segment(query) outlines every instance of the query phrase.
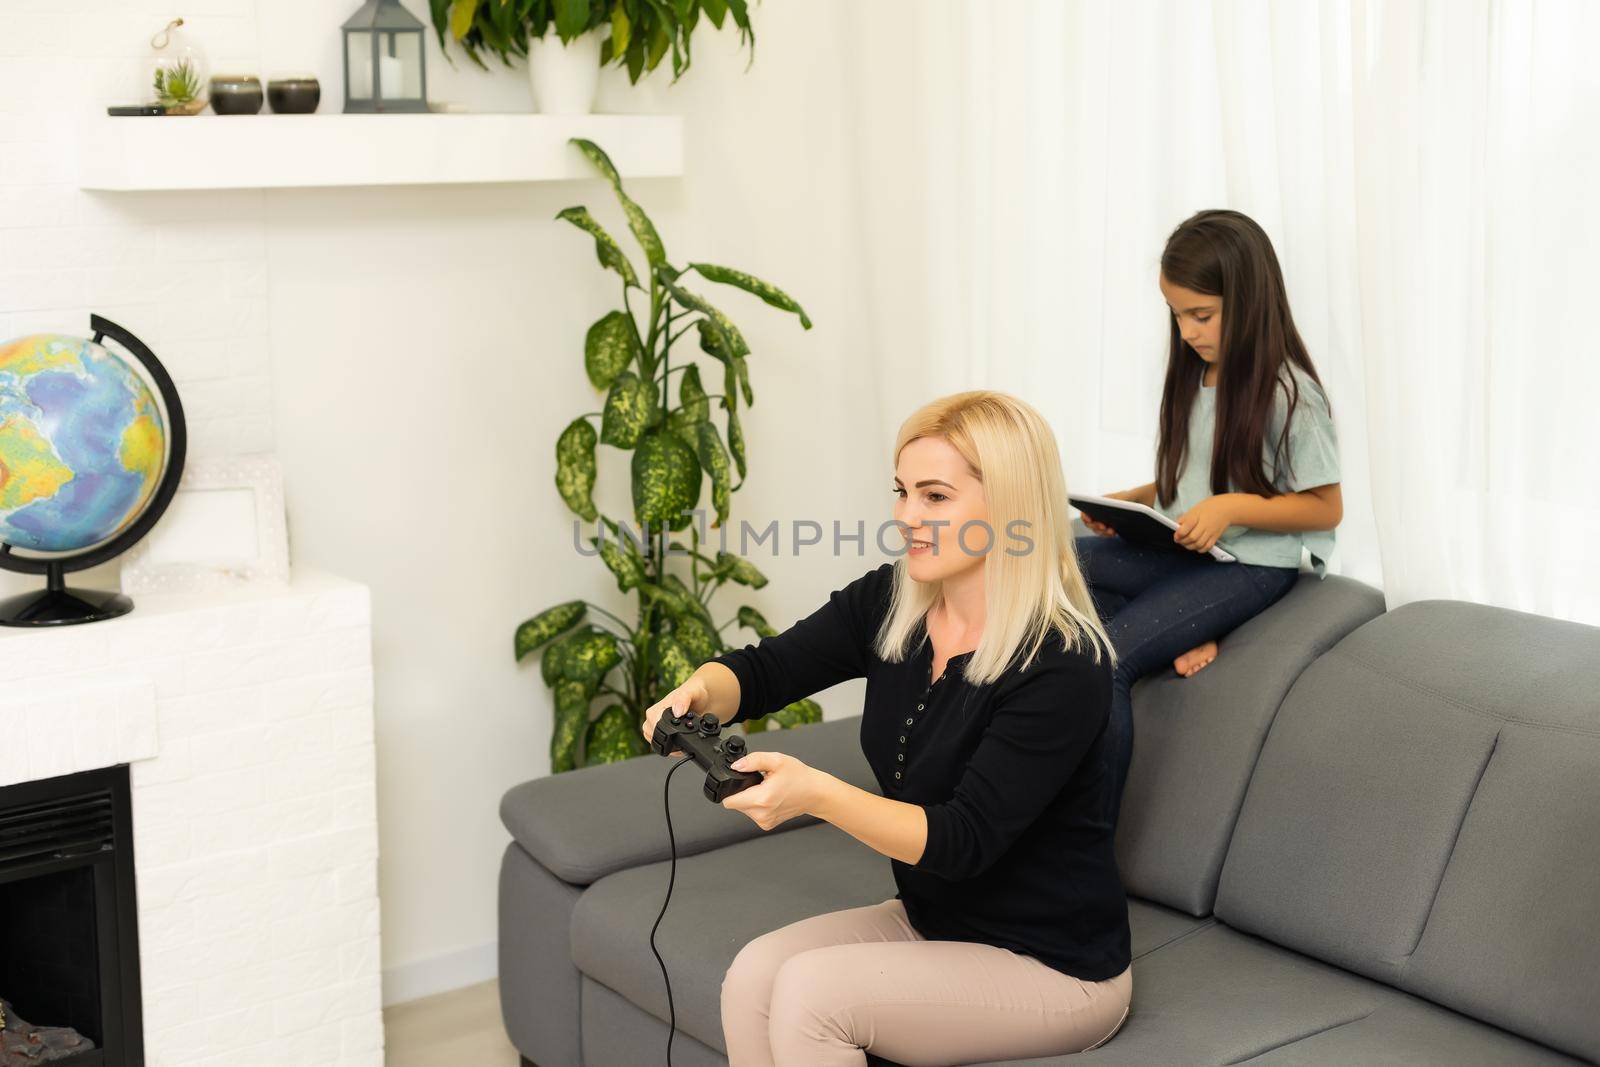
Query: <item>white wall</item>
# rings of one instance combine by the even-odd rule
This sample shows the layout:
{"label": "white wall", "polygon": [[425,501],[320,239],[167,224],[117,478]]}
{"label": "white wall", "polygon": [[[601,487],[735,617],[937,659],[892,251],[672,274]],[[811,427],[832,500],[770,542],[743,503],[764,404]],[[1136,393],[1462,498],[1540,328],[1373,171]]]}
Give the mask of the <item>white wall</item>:
{"label": "white wall", "polygon": [[[293,560],[370,583],[373,593],[385,985],[388,1002],[493,976],[496,870],[506,840],[496,805],[510,785],[548,772],[549,696],[533,664],[513,664],[510,637],[517,622],[556,602],[586,596],[627,617],[629,605],[598,561],[574,559],[568,513],[553,488],[553,440],[569,419],[600,406],[582,371],[583,330],[619,299],[585,237],[552,217],[565,205],[585,203],[632,247],[608,189],[600,183],[168,194],[88,194],[70,184],[70,119],[125,96],[148,38],[169,12],[146,4],[6,0],[0,45],[0,338],[46,329],[86,333],[89,308],[118,320],[147,340],[175,374],[189,413],[195,455],[273,449],[284,463]],[[808,308],[815,330],[732,290],[722,301],[750,338],[756,406],[745,415],[751,483],[735,497],[735,519],[876,522],[889,515],[890,435],[862,362],[872,357],[864,329],[864,280],[849,154],[852,81],[841,49],[849,8],[768,0],[756,10],[757,60],[748,72],[731,33],[696,37],[694,69],[675,87],[663,70],[634,89],[615,76],[603,83],[600,110],[669,111],[686,115],[686,176],[630,183],[678,263],[695,258],[745,268],[784,287]],[[217,71],[312,72],[323,80],[325,111],[338,109],[338,31],[348,5],[308,0],[202,0],[183,11]],[[757,561],[775,581],[764,592],[719,600],[719,618],[748,601],[782,627],[878,560],[812,548],[794,556]],[[459,54],[453,70],[432,46],[429,95],[484,110],[529,110],[524,70],[479,72]],[[625,515],[626,465],[603,462],[601,498]],[[847,686],[823,700],[834,715],[859,707],[859,689]],[[73,584],[114,587],[115,563],[71,577]],[[0,596],[38,583],[4,573]]]}
{"label": "white wall", "polygon": [[[267,207],[275,405],[288,484],[296,554],[372,583],[374,594],[387,997],[400,999],[492,973],[497,862],[507,836],[495,812],[508,786],[548,771],[549,698],[533,664],[512,663],[511,634],[520,620],[565,599],[587,597],[628,618],[630,604],[596,560],[575,560],[569,514],[553,489],[553,440],[569,420],[600,405],[582,370],[582,337],[588,325],[618,304],[618,286],[595,264],[590,240],[553,216],[566,205],[587,204],[630,249],[632,244],[608,189],[593,181],[549,185],[273,193]],[[750,336],[756,405],[746,421],[752,477],[735,510],[760,527],[766,520],[888,514],[888,457],[881,460],[882,503],[859,460],[889,447],[850,369],[868,356],[856,332],[855,258],[837,117],[846,106],[824,42],[831,21],[776,2],[759,13],[759,60],[747,75],[730,39],[697,41],[696,66],[677,87],[606,84],[601,108],[680,111],[687,116],[685,178],[631,182],[630,191],[652,215],[674,260],[729,262],[771,279],[801,300],[818,324],[813,331],[739,293],[723,301]],[[764,563],[775,586],[749,600],[720,599],[718,618],[751,601],[785,624],[870,563],[815,552]],[[603,448],[601,499],[626,516],[627,467]],[[487,79],[527,93],[520,71]]]}

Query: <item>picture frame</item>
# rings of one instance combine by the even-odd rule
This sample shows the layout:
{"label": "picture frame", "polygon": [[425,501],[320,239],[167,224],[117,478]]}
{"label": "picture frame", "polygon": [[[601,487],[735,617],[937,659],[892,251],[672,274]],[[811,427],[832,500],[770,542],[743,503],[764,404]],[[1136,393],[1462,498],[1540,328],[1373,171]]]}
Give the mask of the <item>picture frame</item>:
{"label": "picture frame", "polygon": [[208,591],[250,585],[286,585],[291,578],[282,469],[274,454],[259,453],[236,456],[189,458],[169,508],[149,534],[124,554],[120,589],[126,594]]}

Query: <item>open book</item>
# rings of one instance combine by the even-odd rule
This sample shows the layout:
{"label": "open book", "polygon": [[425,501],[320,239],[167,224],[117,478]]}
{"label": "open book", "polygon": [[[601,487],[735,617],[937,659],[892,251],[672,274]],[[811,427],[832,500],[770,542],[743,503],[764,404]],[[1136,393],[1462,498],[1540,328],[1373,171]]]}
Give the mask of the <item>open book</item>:
{"label": "open book", "polygon": [[[1173,534],[1177,529],[1177,523],[1158,511],[1143,504],[1099,496],[1069,494],[1069,502],[1091,518],[1112,528],[1119,535],[1134,543],[1186,552],[1192,551],[1173,540]],[[1212,558],[1224,562],[1236,562],[1234,556],[1218,546],[1213,546],[1209,553]]]}

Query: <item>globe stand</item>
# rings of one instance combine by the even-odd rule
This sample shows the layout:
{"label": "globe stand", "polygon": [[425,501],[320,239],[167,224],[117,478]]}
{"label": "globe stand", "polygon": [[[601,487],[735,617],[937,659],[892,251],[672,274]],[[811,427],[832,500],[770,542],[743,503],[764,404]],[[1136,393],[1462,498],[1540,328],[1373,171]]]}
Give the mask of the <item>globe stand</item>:
{"label": "globe stand", "polygon": [[93,622],[117,617],[133,610],[131,597],[112,591],[70,588],[65,585],[64,567],[58,562],[50,562],[47,574],[47,588],[43,591],[22,594],[0,599],[0,626],[43,626]]}
{"label": "globe stand", "polygon": [[65,573],[100,565],[125,551],[150,531],[176,494],[184,465],[187,446],[186,420],[177,390],[168,372],[148,346],[127,329],[97,314],[90,315],[93,344],[101,344],[107,335],[116,340],[143,365],[155,385],[166,411],[168,453],[164,473],[149,505],[129,527],[107,541],[71,556],[46,558],[16,554],[10,544],[0,543],[0,569],[47,576],[46,590],[0,599],[0,626],[31,627],[78,624],[117,618],[135,607],[130,597],[114,591],[70,588],[65,585]]}

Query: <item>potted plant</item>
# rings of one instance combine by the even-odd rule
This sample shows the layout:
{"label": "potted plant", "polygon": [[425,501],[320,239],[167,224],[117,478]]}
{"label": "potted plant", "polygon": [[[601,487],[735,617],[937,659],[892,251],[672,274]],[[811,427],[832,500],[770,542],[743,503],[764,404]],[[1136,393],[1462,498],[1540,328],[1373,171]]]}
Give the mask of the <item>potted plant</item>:
{"label": "potted plant", "polygon": [[[780,289],[744,273],[702,262],[674,268],[650,219],[627,194],[608,156],[589,140],[572,140],[609,182],[647,261],[642,272],[583,206],[568,207],[557,215],[592,236],[599,265],[618,274],[623,305],[601,317],[587,331],[584,356],[587,377],[604,395],[602,408],[573,420],[556,440],[556,488],[570,511],[604,529],[587,540],[623,592],[636,595],[637,615],[631,623],[581,598],[553,606],[522,622],[514,632],[514,653],[519,662],[540,651],[542,680],[553,690],[555,716],[550,748],[552,773],[648,753],[642,730],[645,711],[702,663],[729,648],[723,632],[736,623],[764,637],[774,632],[758,611],[746,605],[718,623],[710,602],[725,584],[762,588],[768,580],[750,562],[729,552],[703,553],[694,517],[707,484],[719,528],[748,471],[738,404],[754,404],[744,337],[729,317],[690,288],[694,278],[734,286],[796,316],[806,330],[812,325],[802,307]],[[597,446],[602,444],[631,453],[632,528],[600,513],[594,501]],[[747,732],[820,721],[820,707],[808,699],[746,725]],[[697,356],[675,357],[675,343],[693,333],[699,352],[722,369],[723,392],[706,393]],[[713,417],[713,400],[724,414],[720,429]]]}
{"label": "potted plant", "polygon": [[442,48],[449,59],[447,37],[454,39],[481,68],[488,69],[481,52],[494,53],[508,68],[515,57],[526,58],[537,111],[553,114],[588,113],[592,108],[600,67],[613,63],[625,69],[632,84],[671,53],[674,82],[691,64],[690,38],[703,18],[719,29],[729,20],[738,28],[741,44],[749,44],[753,62],[754,36],[749,20],[747,0],[430,0],[430,12]]}
{"label": "potted plant", "polygon": [[182,59],[167,65],[156,67],[153,74],[153,89],[157,103],[166,109],[168,115],[191,115],[203,110],[207,103],[200,74],[192,60]]}

